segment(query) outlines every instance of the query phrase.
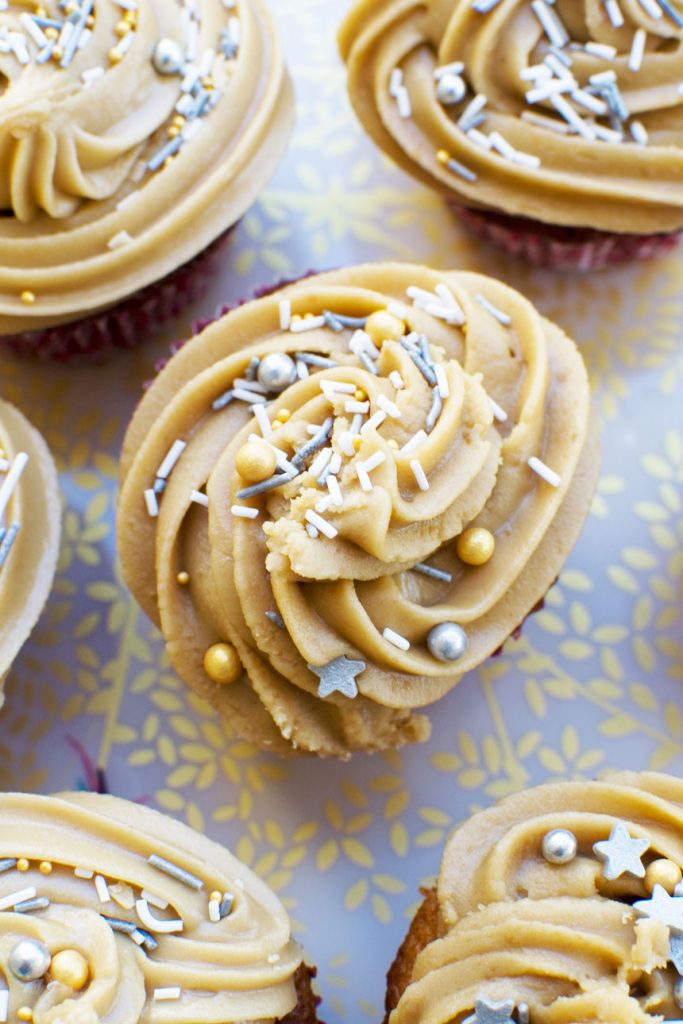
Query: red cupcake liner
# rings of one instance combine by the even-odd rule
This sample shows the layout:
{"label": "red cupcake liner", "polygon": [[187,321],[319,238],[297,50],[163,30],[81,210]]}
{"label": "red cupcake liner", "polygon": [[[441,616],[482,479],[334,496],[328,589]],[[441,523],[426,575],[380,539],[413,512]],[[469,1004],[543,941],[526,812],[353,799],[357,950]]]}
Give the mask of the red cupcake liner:
{"label": "red cupcake liner", "polygon": [[67,363],[98,361],[119,351],[132,349],[151,338],[168,322],[178,316],[190,305],[203,297],[219,264],[221,254],[233,230],[233,226],[194,258],[172,272],[160,281],[148,286],[107,310],[79,320],[38,330],[0,336],[0,350],[17,356],[34,358],[44,361]]}
{"label": "red cupcake liner", "polygon": [[521,258],[532,265],[548,269],[589,272],[632,261],[650,259],[665,254],[677,246],[683,232],[643,235],[606,232],[593,229],[556,226],[525,218],[512,216],[492,211],[483,211],[453,206],[463,223],[478,236],[510,255]]}

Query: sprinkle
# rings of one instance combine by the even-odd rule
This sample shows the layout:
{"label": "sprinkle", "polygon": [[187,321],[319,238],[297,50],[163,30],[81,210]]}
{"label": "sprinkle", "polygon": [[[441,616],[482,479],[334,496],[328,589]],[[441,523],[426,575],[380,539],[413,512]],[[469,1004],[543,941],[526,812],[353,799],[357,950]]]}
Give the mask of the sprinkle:
{"label": "sprinkle", "polygon": [[[318,477],[325,468],[333,453],[332,448],[327,448],[320,451],[309,468],[309,471],[313,477]],[[341,435],[340,444],[344,453],[350,456],[354,455],[354,451],[347,453],[344,449],[341,439],[349,432],[345,432]]]}
{"label": "sprinkle", "polygon": [[327,313],[343,326],[352,329],[363,329],[367,321],[367,317],[354,317],[328,311],[324,311]]}
{"label": "sprinkle", "polygon": [[319,538],[319,531],[314,527],[310,524],[306,524],[306,530],[310,538],[314,540]]}
{"label": "sprinkle", "polygon": [[325,327],[326,325],[325,317],[321,315],[322,316],[313,317],[292,322],[289,329],[291,333],[303,333]]}
{"label": "sprinkle", "polygon": [[131,922],[122,919],[114,918],[104,915],[100,915],[102,919],[111,927],[113,931],[125,934],[130,935],[137,930],[135,925]]}
{"label": "sprinkle", "polygon": [[375,359],[380,355],[380,350],[375,346],[367,332],[362,329],[357,329],[354,333],[349,342],[349,349],[358,356],[363,350]]}
{"label": "sprinkle", "polygon": [[390,97],[396,98],[398,91],[403,85],[403,70],[397,67],[392,70],[390,77],[389,90]]}
{"label": "sprinkle", "polygon": [[296,359],[296,365],[297,375],[299,380],[303,380],[309,377],[309,371],[308,366],[299,359]]}
{"label": "sprinkle", "polygon": [[389,379],[394,388],[398,391],[404,389],[405,385],[403,379],[401,375],[398,371],[394,370],[389,375]]}
{"label": "sprinkle", "polygon": [[478,13],[484,14],[488,13],[496,7],[502,0],[475,0],[472,4],[472,9]]}
{"label": "sprinkle", "polygon": [[398,406],[383,394],[380,394],[377,399],[378,406],[390,417],[396,419],[401,419],[402,414]]}
{"label": "sprinkle", "polygon": [[358,357],[367,371],[373,375],[379,376],[379,371],[372,359],[365,351],[361,351],[358,356]]}
{"label": "sprinkle", "polygon": [[556,46],[561,47],[565,46],[569,41],[569,36],[556,11],[543,0],[532,0],[531,7],[551,43]]}
{"label": "sprinkle", "polygon": [[144,926],[154,932],[168,934],[180,932],[183,930],[183,922],[179,919],[159,919],[152,915],[146,900],[142,899],[137,899],[135,905],[138,916]]}
{"label": "sprinkle", "polygon": [[588,77],[591,85],[597,86],[605,84],[609,84],[616,83],[617,79],[616,73],[613,70],[609,69],[598,73],[595,73]]}
{"label": "sprinkle", "polygon": [[152,519],[158,517],[159,511],[158,501],[156,493],[153,488],[149,488],[144,491],[144,497],[148,514]]}
{"label": "sprinkle", "polygon": [[15,522],[8,528],[0,528],[0,568],[1,570],[8,557],[17,535],[20,529],[20,524]]}
{"label": "sprinkle", "polygon": [[0,487],[0,520],[1,522],[14,490],[29,461],[29,457],[25,452],[20,452],[15,457]]}
{"label": "sprinkle", "polygon": [[291,300],[285,299],[280,301],[279,306],[279,324],[280,330],[285,331],[289,330],[291,325]]}
{"label": "sprinkle", "polygon": [[553,487],[558,487],[561,482],[561,477],[535,456],[528,459],[528,466],[538,475]]}
{"label": "sprinkle", "polygon": [[564,119],[576,132],[589,141],[594,141],[596,136],[592,128],[579,116],[571,105],[561,95],[555,95],[550,97],[550,101],[557,111]]}
{"label": "sprinkle", "polygon": [[0,912],[14,907],[18,904],[32,899],[36,897],[37,891],[35,887],[30,886],[0,898]]}
{"label": "sprinkle", "polygon": [[[617,56],[618,50],[614,47],[610,45],[589,41],[584,46],[584,51],[603,60],[612,60]],[[646,2],[654,3],[654,0],[646,0]],[[661,17],[661,11],[659,11],[658,17]],[[643,0],[640,1],[645,6]]]}
{"label": "sprinkle", "polygon": [[17,860],[16,858],[5,858],[0,861],[0,874],[4,873],[8,871],[16,868]]}
{"label": "sprinkle", "polygon": [[363,424],[363,417],[361,414],[357,414],[353,417],[349,432],[354,436],[360,434]]}
{"label": "sprinkle", "polygon": [[267,412],[262,404],[257,404],[253,406],[253,414],[264,438],[270,436],[273,432],[271,423]]}
{"label": "sprinkle", "polygon": [[443,402],[439,391],[437,388],[433,393],[431,407],[425,422],[425,428],[429,434],[434,428],[443,408]]}
{"label": "sprinkle", "polygon": [[87,880],[91,880],[94,875],[94,871],[88,869],[78,868],[74,868],[74,876],[80,879]]}
{"label": "sprinkle", "polygon": [[649,16],[655,20],[661,19],[663,15],[662,7],[660,5],[656,0],[639,0],[642,7]]}
{"label": "sprinkle", "polygon": [[435,364],[434,370],[437,380],[437,385],[439,393],[442,399],[448,398],[450,393],[447,376],[443,364]]}
{"label": "sprinkle", "polygon": [[133,241],[132,236],[127,231],[122,230],[108,241],[107,245],[110,250],[114,251],[127,245]]}
{"label": "sprinkle", "polygon": [[253,356],[250,360],[245,372],[245,376],[248,381],[255,381],[257,376],[258,369],[261,361],[258,356]]}
{"label": "sprinkle", "polygon": [[465,323],[465,314],[450,289],[442,281],[435,286],[435,292],[445,305],[456,313],[461,317],[460,323]]}
{"label": "sprinkle", "polygon": [[250,389],[240,388],[233,388],[233,397],[236,399],[252,405],[259,404],[264,404],[267,402],[267,398],[263,395],[256,393]]}
{"label": "sprinkle", "polygon": [[231,388],[212,402],[212,408],[214,411],[218,411],[224,408],[231,403],[235,396]]}
{"label": "sprinkle", "polygon": [[343,497],[337,477],[331,474],[327,479],[326,484],[331,498],[334,505],[339,506],[343,505]]}
{"label": "sprinkle", "polygon": [[547,129],[562,134],[570,134],[571,130],[569,125],[565,122],[529,111],[525,110],[521,112],[521,119],[534,126]]}
{"label": "sprinkle", "polygon": [[639,27],[634,34],[628,62],[629,71],[636,72],[640,70],[644,53],[646,41],[646,31]]}
{"label": "sprinkle", "polygon": [[466,181],[473,182],[477,181],[477,176],[475,172],[450,156],[447,150],[438,150],[436,156],[437,162],[447,167],[452,172]]}
{"label": "sprinkle", "polygon": [[411,569],[423,575],[442,582],[450,584],[453,578],[451,573],[448,572],[429,565],[425,563],[417,563]]}
{"label": "sprinkle", "polygon": [[267,961],[270,964],[274,964],[280,962],[280,955],[277,953],[268,954]]}
{"label": "sprinkle", "polygon": [[192,490],[190,497],[191,502],[201,505],[207,508],[209,507],[209,501],[208,496],[204,493],[200,491],[196,490]]}
{"label": "sprinkle", "polygon": [[500,422],[506,422],[508,418],[507,413],[495,402],[491,396],[488,396],[489,400],[493,413],[494,418]]}
{"label": "sprinkle", "polygon": [[487,97],[483,94],[477,94],[469,103],[461,115],[457,123],[458,127],[464,132],[474,126],[474,122],[477,117],[483,110],[487,103]]}
{"label": "sprinkle", "polygon": [[[219,907],[220,918],[223,919],[228,916],[231,912],[235,899],[234,895],[230,893],[225,893]],[[282,623],[282,628],[284,628],[284,623]]]}
{"label": "sprinkle", "polygon": [[103,903],[111,902],[111,899],[108,886],[105,879],[102,875],[99,874],[95,876],[94,882],[99,901]]}
{"label": "sprinkle", "polygon": [[178,986],[167,986],[167,987],[154,988],[153,995],[154,1001],[166,1001],[179,999],[181,995],[181,988]]}
{"label": "sprinkle", "polygon": [[149,856],[148,860],[151,865],[159,870],[196,891],[200,891],[203,887],[203,882],[201,879],[175,864],[155,854]]}
{"label": "sprinkle", "polygon": [[168,907],[168,900],[151,892],[143,887],[141,892],[142,898],[146,899],[149,904],[163,910]]}
{"label": "sprinkle", "polygon": [[8,989],[0,990],[0,1020],[1,1024],[6,1024],[8,1018],[9,1002],[9,996],[10,994]]}
{"label": "sprinkle", "polygon": [[307,365],[324,368],[336,368],[339,364],[335,360],[311,353],[297,353],[296,358],[303,363]]}
{"label": "sprinkle", "polygon": [[305,517],[308,523],[329,539],[334,539],[338,533],[337,529],[315,512],[312,510],[307,510]]}
{"label": "sprinkle", "polygon": [[395,301],[392,301],[387,304],[386,311],[401,320],[406,320],[408,313],[407,309],[401,304]]}
{"label": "sprinkle", "polygon": [[234,517],[252,520],[257,518],[259,514],[259,510],[254,508],[238,505],[233,505],[231,508],[231,512]]}
{"label": "sprinkle", "polygon": [[329,416],[311,439],[300,449],[295,454],[292,459],[292,465],[298,468],[304,463],[306,459],[312,455],[317,453],[325,444],[332,432],[334,424],[334,418]]}
{"label": "sprinkle", "polygon": [[361,435],[365,435],[372,430],[376,430],[387,418],[387,413],[382,410],[379,410],[372,415],[366,422],[361,429]]}
{"label": "sprinkle", "polygon": [[641,121],[632,121],[629,126],[631,134],[634,140],[638,145],[645,146],[648,144],[649,137],[647,131]]}
{"label": "sprinkle", "polygon": [[356,388],[356,384],[325,379],[320,382],[320,389],[328,399],[336,394],[355,394]]}
{"label": "sprinkle", "polygon": [[386,461],[386,455],[381,451],[376,451],[367,459],[363,463],[365,469],[368,473],[377,468]]}
{"label": "sprinkle", "polygon": [[418,459],[410,461],[410,467],[420,490],[425,491],[429,490],[429,482],[422,466]]}
{"label": "sprinkle", "polygon": [[509,326],[512,322],[512,318],[507,314],[500,310],[489,301],[486,297],[481,294],[477,294],[476,299],[483,308],[500,323],[505,326]]}
{"label": "sprinkle", "polygon": [[434,370],[426,363],[422,357],[405,339],[401,339],[400,345],[408,352],[411,359],[430,385],[436,385],[436,378]]}
{"label": "sprinkle", "polygon": [[599,116],[605,116],[608,112],[608,106],[605,101],[582,89],[577,89],[570,93],[572,101]]}
{"label": "sprinkle", "polygon": [[49,898],[43,896],[25,900],[18,903],[13,908],[16,913],[28,913],[46,909],[50,906],[50,902]]}
{"label": "sprinkle", "polygon": [[160,479],[167,479],[186,447],[186,442],[180,440],[176,440],[157,470],[156,477]]}
{"label": "sprinkle", "polygon": [[410,648],[410,642],[398,633],[388,627],[383,630],[383,637],[391,644],[403,651],[408,651]]}
{"label": "sprinkle", "polygon": [[219,909],[220,905],[218,900],[212,899],[209,901],[208,908],[209,920],[213,923],[218,923],[220,920],[220,916]]}
{"label": "sprinkle", "polygon": [[361,488],[365,492],[369,492],[373,490],[373,486],[368,473],[363,462],[360,461],[356,463],[355,469]]}
{"label": "sprinkle", "polygon": [[624,24],[624,19],[623,14],[617,0],[605,0],[605,9],[611,24],[615,28],[621,28]]}
{"label": "sprinkle", "polygon": [[281,629],[285,629],[285,624],[283,619],[281,615],[276,611],[269,611],[271,610],[265,612],[266,617],[276,626]]}
{"label": "sprinkle", "polygon": [[370,401],[362,402],[354,400],[348,400],[345,404],[345,411],[348,413],[356,413],[365,414],[369,412],[370,406]]}
{"label": "sprinkle", "polygon": [[421,444],[428,436],[425,430],[421,429],[410,438],[400,450],[402,453],[406,454],[411,452]]}

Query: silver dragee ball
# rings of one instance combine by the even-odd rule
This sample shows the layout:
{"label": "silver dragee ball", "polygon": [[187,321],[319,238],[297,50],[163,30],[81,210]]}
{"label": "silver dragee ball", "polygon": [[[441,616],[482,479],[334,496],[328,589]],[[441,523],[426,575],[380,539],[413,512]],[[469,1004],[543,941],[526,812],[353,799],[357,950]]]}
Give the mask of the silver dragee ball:
{"label": "silver dragee ball", "polygon": [[154,48],[152,56],[153,65],[158,73],[164,75],[173,75],[179,73],[182,68],[184,60],[183,51],[181,47],[175,40],[168,38],[162,38],[157,43]]}
{"label": "silver dragee ball", "polygon": [[448,73],[442,76],[438,82],[436,92],[437,98],[442,105],[453,105],[463,99],[466,93],[466,86],[464,81],[459,75]]}
{"label": "silver dragee ball", "polygon": [[296,367],[294,361],[285,353],[270,353],[261,360],[257,372],[258,382],[269,392],[274,392],[278,393],[283,391],[292,384],[296,377]]}
{"label": "silver dragee ball", "polygon": [[570,863],[577,856],[577,842],[576,837],[571,831],[564,829],[555,829],[548,832],[544,837],[542,843],[542,855],[550,864],[563,865]]}
{"label": "silver dragee ball", "polygon": [[683,1008],[683,978],[679,978],[675,984],[673,990],[673,999],[677,1007]]}
{"label": "silver dragee ball", "polygon": [[11,950],[8,961],[8,965],[13,975],[22,982],[28,982],[40,979],[46,974],[50,966],[51,958],[48,948],[43,942],[35,939],[22,939]]}
{"label": "silver dragee ball", "polygon": [[442,662],[453,662],[459,660],[467,650],[468,642],[467,635],[462,627],[456,623],[446,622],[432,628],[427,637],[427,646],[433,657]]}

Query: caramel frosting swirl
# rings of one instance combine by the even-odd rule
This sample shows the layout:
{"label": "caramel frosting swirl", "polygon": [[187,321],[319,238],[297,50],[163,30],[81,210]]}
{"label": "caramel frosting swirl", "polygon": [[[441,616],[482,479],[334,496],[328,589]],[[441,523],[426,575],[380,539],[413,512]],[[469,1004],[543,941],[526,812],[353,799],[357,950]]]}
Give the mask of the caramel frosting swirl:
{"label": "caramel frosting swirl", "polygon": [[633,233],[668,232],[683,227],[683,92],[683,9],[679,1],[609,0],[559,0],[551,5],[518,0],[357,0],[340,31],[340,47],[348,66],[350,99],[367,132],[402,168],[463,206],[500,211],[554,224]]}
{"label": "caramel frosting swirl", "polygon": [[[0,13],[0,210],[6,215],[0,218],[0,333],[43,327],[106,308],[184,264],[240,218],[269,180],[286,146],[292,124],[292,97],[278,42],[263,0],[244,0],[234,7],[217,0],[141,0],[124,8],[109,0],[73,2],[68,12],[54,0],[33,12],[13,0]],[[30,306],[21,297],[28,292],[36,298]]]}
{"label": "caramel frosting swirl", "polygon": [[[160,625],[177,672],[248,737],[283,754],[295,750],[346,756],[354,749],[380,749],[425,738],[428,723],[413,710],[439,699],[468,671],[494,652],[547,592],[579,532],[591,501],[598,456],[589,426],[589,398],[585,367],[574,345],[516,292],[484,276],[389,264],[354,268],[313,277],[232,311],[179,350],[148,390],[130,425],[124,446],[117,535],[125,578],[148,615]],[[477,565],[455,543],[473,526],[496,550],[486,563]],[[216,645],[243,668],[226,678],[212,669]],[[259,383],[281,366],[297,370],[276,392]],[[245,457],[271,463],[252,485]],[[444,649],[444,631],[460,650]]]}
{"label": "caramel frosting swirl", "polygon": [[[392,1024],[448,1024],[468,1019],[479,1002],[510,1005],[512,1019],[527,1019],[533,1024],[593,1024],[610,1021],[638,1024],[681,1017],[674,990],[683,966],[681,896],[670,895],[683,863],[683,782],[665,775],[620,773],[600,782],[547,784],[511,797],[492,809],[479,813],[455,831],[446,846],[438,883],[441,935],[422,949],[415,962],[412,979],[389,1019]],[[624,872],[608,871],[609,861],[597,855],[607,846],[615,850],[614,827],[623,832],[619,844],[636,842],[639,853]],[[543,854],[544,838],[558,828],[574,838],[576,853],[558,864]],[[667,891],[657,881],[663,863],[670,878]]]}
{"label": "caramel frosting swirl", "polygon": [[56,469],[43,438],[16,408],[0,399],[0,704],[2,700],[2,685],[14,659],[37,621],[51,588],[59,550],[61,511]]}
{"label": "caramel frosting swirl", "polygon": [[[136,1024],[142,1022],[189,1024],[274,1021],[286,1016],[296,1003],[293,976],[301,961],[299,948],[291,938],[289,917],[277,898],[259,878],[223,848],[154,810],[111,797],[78,793],[47,797],[5,794],[0,799],[0,974],[9,989],[9,1020],[14,1020],[19,1007],[31,1007],[35,1024]],[[28,980],[16,970],[13,952],[21,941],[43,942],[52,964]],[[85,967],[80,978],[63,970],[64,950]]]}

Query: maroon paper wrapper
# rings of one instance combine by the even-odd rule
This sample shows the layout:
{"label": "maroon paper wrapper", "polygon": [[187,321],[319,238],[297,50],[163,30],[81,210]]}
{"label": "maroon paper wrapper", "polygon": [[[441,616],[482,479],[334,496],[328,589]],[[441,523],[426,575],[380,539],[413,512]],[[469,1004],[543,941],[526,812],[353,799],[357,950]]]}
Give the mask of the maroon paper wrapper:
{"label": "maroon paper wrapper", "polygon": [[547,269],[589,272],[632,261],[649,259],[665,254],[675,248],[683,232],[645,235],[606,232],[593,229],[556,226],[520,217],[514,217],[493,211],[484,211],[452,206],[458,217],[475,234],[498,248],[533,265]]}
{"label": "maroon paper wrapper", "polygon": [[101,361],[121,350],[131,349],[150,339],[165,325],[204,295],[219,264],[221,255],[235,226],[233,226],[194,258],[159,281],[141,290],[109,309],[79,320],[35,331],[28,331],[17,334],[0,336],[0,350],[17,356],[36,358],[42,361],[69,363]]}

